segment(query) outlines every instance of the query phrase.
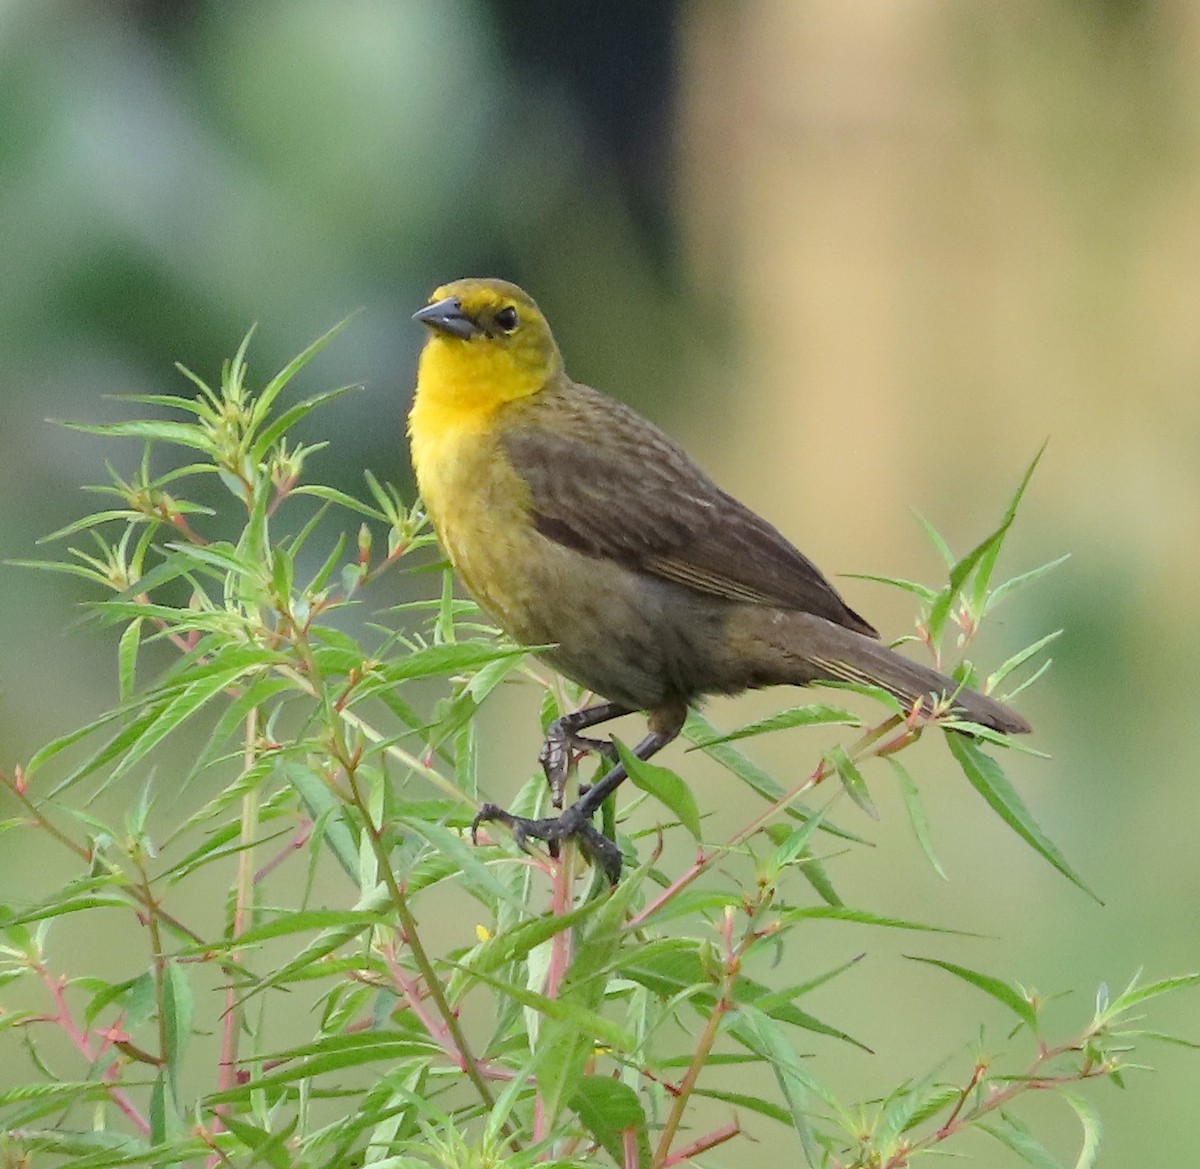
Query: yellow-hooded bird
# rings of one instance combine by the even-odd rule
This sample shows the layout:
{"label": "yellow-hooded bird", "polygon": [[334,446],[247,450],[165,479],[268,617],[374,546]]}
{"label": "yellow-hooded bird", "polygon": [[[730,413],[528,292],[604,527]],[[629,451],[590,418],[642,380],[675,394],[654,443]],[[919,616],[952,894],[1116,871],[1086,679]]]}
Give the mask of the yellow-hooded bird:
{"label": "yellow-hooded bird", "polygon": [[440,287],[413,317],[428,328],[408,425],[417,484],[440,541],[470,593],[507,634],[521,644],[553,646],[541,655],[563,674],[607,700],[554,722],[540,758],[559,807],[572,750],[600,750],[613,765],[583,797],[556,817],[530,821],[484,804],[477,819],[509,823],[520,842],[531,836],[552,844],[574,835],[615,880],[621,853],[590,824],[591,816],[626,775],[611,743],[582,737],[586,728],[634,711],[648,712],[648,733],[633,751],[646,760],[678,735],[690,705],[705,696],[774,685],[848,681],[880,687],[925,716],[944,711],[1003,733],[1026,733],[1031,727],[1016,711],[882,645],[875,629],[846,604],[817,568],[775,528],[715,485],[673,440],[632,408],[570,378],[548,323],[532,298],[517,286],[497,279],[463,279]]}

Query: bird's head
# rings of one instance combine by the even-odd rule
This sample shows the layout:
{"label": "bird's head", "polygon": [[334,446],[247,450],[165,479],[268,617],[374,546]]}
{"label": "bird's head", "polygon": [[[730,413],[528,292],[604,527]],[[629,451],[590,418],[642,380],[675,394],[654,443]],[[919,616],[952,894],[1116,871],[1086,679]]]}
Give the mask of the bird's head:
{"label": "bird's head", "polygon": [[436,288],[428,304],[413,315],[431,331],[421,361],[420,383],[440,379],[457,383],[462,390],[470,383],[473,393],[490,396],[497,403],[534,394],[562,369],[562,360],[547,321],[531,297],[515,284],[496,279],[468,278]]}

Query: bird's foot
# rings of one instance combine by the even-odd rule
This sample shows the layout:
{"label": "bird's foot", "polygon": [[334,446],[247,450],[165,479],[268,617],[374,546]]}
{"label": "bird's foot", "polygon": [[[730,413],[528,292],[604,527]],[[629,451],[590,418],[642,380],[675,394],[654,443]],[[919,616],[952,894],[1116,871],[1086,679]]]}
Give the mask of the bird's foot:
{"label": "bird's foot", "polygon": [[619,757],[611,741],[588,738],[577,734],[561,724],[560,720],[550,725],[538,758],[550,789],[553,807],[562,809],[565,789],[573,753],[599,753],[614,764]]}
{"label": "bird's foot", "polygon": [[578,753],[599,753],[615,765],[619,758],[615,746],[609,741],[585,737],[580,732],[587,728],[632,713],[632,709],[619,703],[605,702],[568,713],[554,720],[548,727],[539,759],[551,792],[554,808],[562,808],[566,783],[574,755]]}
{"label": "bird's foot", "polygon": [[579,809],[578,805],[572,805],[555,817],[536,819],[516,816],[495,804],[485,803],[480,808],[471,825],[472,841],[476,841],[479,824],[490,822],[502,823],[509,827],[518,846],[525,850],[530,839],[536,839],[545,842],[553,856],[558,856],[560,842],[573,837],[589,861],[606,875],[612,884],[616,884],[620,876],[622,855],[617,845],[595,828],[587,814]]}
{"label": "bird's foot", "polygon": [[539,753],[538,759],[551,792],[551,799],[555,808],[561,808],[571,760],[571,748],[568,734],[563,733],[555,723],[549,730]]}

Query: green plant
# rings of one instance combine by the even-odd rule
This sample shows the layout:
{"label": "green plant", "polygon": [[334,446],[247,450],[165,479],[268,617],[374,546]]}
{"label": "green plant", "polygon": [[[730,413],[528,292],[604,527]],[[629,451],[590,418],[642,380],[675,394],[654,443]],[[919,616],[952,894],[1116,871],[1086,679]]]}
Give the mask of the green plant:
{"label": "green plant", "polygon": [[[876,930],[942,931],[841,902],[822,848],[853,849],[862,838],[832,817],[840,793],[874,815],[865,772],[878,759],[899,784],[920,845],[938,868],[916,785],[896,755],[920,738],[943,735],[966,777],[1003,821],[1078,886],[1084,884],[1027,811],[985,741],[958,733],[947,716],[924,724],[879,693],[889,711],[871,726],[848,708],[813,702],[726,734],[693,713],[685,733],[758,801],[734,833],[709,840],[696,799],[675,772],[625,756],[633,783],[655,801],[610,818],[631,863],[617,888],[590,878],[575,852],[523,855],[504,839],[474,847],[466,832],[479,797],[476,711],[502,682],[524,680],[540,688],[544,723],[578,700],[456,598],[444,567],[430,598],[397,606],[384,627],[365,623],[355,609],[367,589],[433,543],[420,512],[368,475],[366,501],[303,478],[315,448],[290,443],[289,430],[339,390],[281,410],[280,393],[330,333],[253,394],[246,385],[245,342],[214,390],[190,374],[199,394],[133,399],[177,415],[81,429],[145,444],[138,471],[101,489],[116,502],[51,537],[93,542],[39,568],[75,573],[97,590],[94,618],[118,627],[119,704],[96,720],[57,739],[2,779],[18,810],[2,827],[33,834],[71,861],[71,880],[0,917],[3,986],[26,1002],[0,1015],[5,1041],[28,1055],[23,1078],[1,1094],[6,1164],[70,1160],[84,1169],[136,1164],[323,1166],[678,1165],[738,1138],[743,1114],[793,1129],[808,1165],[899,1169],[974,1127],[991,1133],[1036,1167],[1056,1163],[1011,1110],[1030,1091],[1056,1088],[1084,1125],[1080,1167],[1094,1163],[1098,1130],[1092,1107],[1067,1088],[1101,1076],[1120,1083],[1140,1004],[1200,976],[1130,985],[1063,1040],[1044,1036],[1042,1001],[1015,985],[942,959],[921,958],[1003,1004],[1030,1052],[1019,1065],[982,1043],[966,1074],[913,1076],[882,1100],[842,1103],[795,1046],[799,1036],[829,1052],[857,1040],[799,1005],[807,994],[853,964],[820,969],[801,940],[813,921],[856,923]],[[959,561],[927,524],[950,575],[940,590],[892,579],[922,606],[918,636],[938,657],[952,625],[964,644],[997,601],[1053,564],[992,587],[994,568],[1033,466],[996,531]],[[76,914],[116,915],[142,938],[117,979],[63,968],[56,942]],[[858,737],[820,751],[813,767],[784,785],[753,764],[734,744],[769,730],[818,726],[855,728]],[[768,1068],[777,1098],[729,1088],[711,1072]],[[669,871],[660,860],[664,832],[694,837],[695,860]],[[1016,654],[985,680],[988,690],[1031,663],[1053,635]],[[545,794],[536,773],[512,807],[533,813]],[[154,469],[170,448],[188,453],[183,465]],[[215,509],[194,501],[213,479]]]}

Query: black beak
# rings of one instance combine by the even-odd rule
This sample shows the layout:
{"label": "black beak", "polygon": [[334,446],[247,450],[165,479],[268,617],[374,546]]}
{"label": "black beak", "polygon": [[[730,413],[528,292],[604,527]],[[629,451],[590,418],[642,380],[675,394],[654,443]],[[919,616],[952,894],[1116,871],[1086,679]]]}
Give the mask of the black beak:
{"label": "black beak", "polygon": [[464,312],[458,298],[449,297],[428,305],[413,314],[413,319],[439,332],[464,340],[468,340],[486,331],[476,321]]}

